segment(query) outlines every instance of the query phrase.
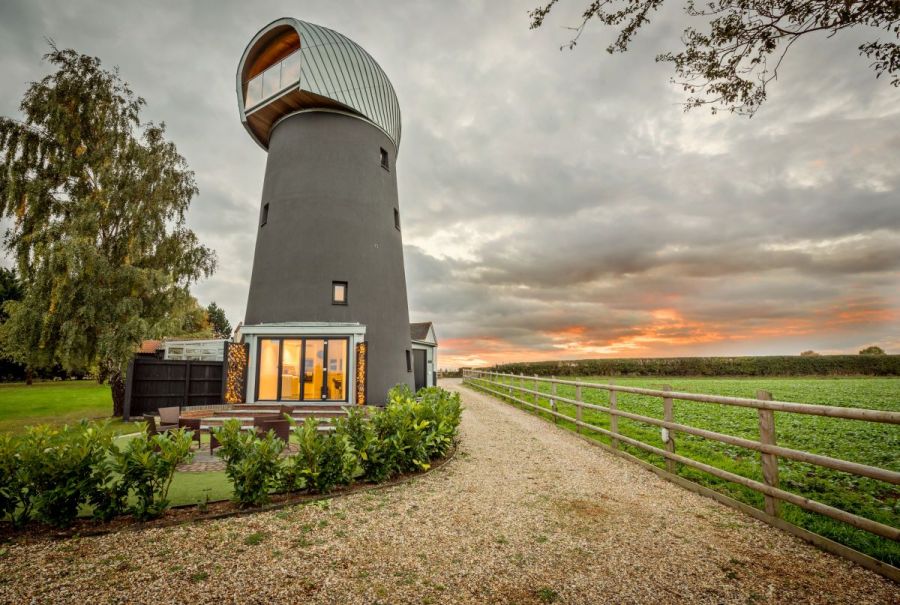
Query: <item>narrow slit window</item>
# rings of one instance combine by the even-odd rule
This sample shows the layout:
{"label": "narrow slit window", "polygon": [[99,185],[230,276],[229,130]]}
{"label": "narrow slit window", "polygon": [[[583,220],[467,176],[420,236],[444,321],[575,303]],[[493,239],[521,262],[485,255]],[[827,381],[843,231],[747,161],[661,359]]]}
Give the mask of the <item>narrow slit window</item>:
{"label": "narrow slit window", "polygon": [[381,167],[384,169],[390,171],[389,160],[388,152],[383,148],[380,149]]}
{"label": "narrow slit window", "polygon": [[334,281],[332,284],[332,303],[335,305],[348,305],[348,283],[343,281]]}
{"label": "narrow slit window", "polygon": [[260,224],[261,227],[266,225],[268,217],[269,208],[269,204],[267,203],[263,206],[262,210],[262,214]]}
{"label": "narrow slit window", "polygon": [[408,372],[412,372],[412,362],[411,353],[410,349],[405,351],[406,355],[406,362],[407,370]]}
{"label": "narrow slit window", "polygon": [[398,231],[401,229],[400,224],[400,217],[399,210],[395,207],[393,211],[394,213],[394,221],[395,227]]}

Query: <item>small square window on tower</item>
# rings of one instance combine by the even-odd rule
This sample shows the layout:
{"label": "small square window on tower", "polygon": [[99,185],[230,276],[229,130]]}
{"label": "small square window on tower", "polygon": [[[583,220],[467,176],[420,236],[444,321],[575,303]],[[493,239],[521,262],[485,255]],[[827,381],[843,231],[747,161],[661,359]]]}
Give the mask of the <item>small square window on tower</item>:
{"label": "small square window on tower", "polygon": [[334,281],[332,284],[332,303],[335,305],[348,305],[348,283],[343,281]]}
{"label": "small square window on tower", "polygon": [[260,226],[265,226],[267,222],[269,209],[269,204],[267,203],[263,205],[261,217]]}
{"label": "small square window on tower", "polygon": [[394,213],[394,221],[395,227],[398,231],[401,229],[400,224],[400,217],[399,210],[395,207],[393,211]]}
{"label": "small square window on tower", "polygon": [[381,167],[389,171],[390,169],[388,152],[384,148],[380,148]]}

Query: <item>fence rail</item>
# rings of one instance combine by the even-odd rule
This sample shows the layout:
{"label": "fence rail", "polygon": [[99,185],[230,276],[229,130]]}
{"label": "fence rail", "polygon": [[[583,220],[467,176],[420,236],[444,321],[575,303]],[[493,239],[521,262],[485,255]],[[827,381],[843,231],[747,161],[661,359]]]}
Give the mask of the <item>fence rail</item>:
{"label": "fence rail", "polygon": [[[807,539],[826,549],[854,560],[895,580],[900,580],[900,569],[790,524],[781,519],[780,502],[786,502],[893,541],[900,541],[900,529],[782,489],[779,485],[778,459],[782,457],[900,486],[900,472],[776,445],[774,411],[896,425],[900,423],[900,413],[896,412],[776,401],[765,391],[758,392],[756,399],[678,392],[667,388],[663,390],[473,370],[463,370],[464,381],[487,392],[550,415],[554,420],[561,419],[574,423],[579,433],[583,429],[609,437],[612,451],[619,453],[623,443],[664,458],[665,472],[651,464],[654,471],[682,485],[692,483],[677,475],[677,465],[681,464],[748,488],[764,496],[765,514],[755,516]],[[674,422],[674,403],[680,400],[756,409],[759,417],[759,441],[747,439]],[[757,481],[676,453],[676,433],[682,433],[759,452],[763,481]],[[661,398],[663,405],[663,420],[618,409],[618,392]],[[619,417],[661,428],[664,448],[660,448],[622,434],[618,426]],[[609,415],[610,429],[585,422],[582,417],[584,408]],[[583,389],[609,392],[609,405],[605,406],[583,401]],[[559,385],[575,387],[575,399],[558,394]],[[559,412],[558,403],[575,405],[575,417]],[[719,494],[718,500],[734,505],[735,501]],[[700,492],[709,495],[710,490],[694,483]],[[549,393],[540,389],[540,384],[549,385]],[[546,400],[550,408],[538,404],[541,399]],[[752,508],[739,502],[741,510]]]}

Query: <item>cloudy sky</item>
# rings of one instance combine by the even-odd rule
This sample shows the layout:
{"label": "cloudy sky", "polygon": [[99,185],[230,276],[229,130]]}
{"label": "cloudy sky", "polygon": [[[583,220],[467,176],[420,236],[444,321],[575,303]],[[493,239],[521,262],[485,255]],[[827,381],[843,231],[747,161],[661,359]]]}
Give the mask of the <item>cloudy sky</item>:
{"label": "cloudy sky", "polygon": [[682,93],[670,83],[671,67],[653,62],[656,53],[676,49],[686,20],[676,2],[653,18],[627,55],[610,56],[603,51],[614,33],[597,26],[588,29],[574,52],[559,51],[586,0],[565,0],[540,31],[529,31],[527,14],[540,0],[441,2],[128,2],[5,0],[0,5],[0,113],[14,116],[27,83],[45,74],[46,37],[120,67],[122,76],[148,101],[145,118],[167,123],[169,135],[196,173],[199,189],[188,223],[219,254],[219,272],[193,288],[201,303],[219,302],[235,325],[244,315],[266,156],[239,125],[233,75],[245,44],[260,27],[280,16],[292,16],[336,29],[366,47],[392,79],[400,100],[404,128],[398,170],[411,320],[434,320],[441,345],[441,367],[528,359],[735,354],[796,354],[803,350],[853,352],[872,343],[900,353],[900,91],[877,79],[855,49],[867,32],[845,32],[833,39],[811,38],[794,45],[765,106],[753,119],[681,110]]}

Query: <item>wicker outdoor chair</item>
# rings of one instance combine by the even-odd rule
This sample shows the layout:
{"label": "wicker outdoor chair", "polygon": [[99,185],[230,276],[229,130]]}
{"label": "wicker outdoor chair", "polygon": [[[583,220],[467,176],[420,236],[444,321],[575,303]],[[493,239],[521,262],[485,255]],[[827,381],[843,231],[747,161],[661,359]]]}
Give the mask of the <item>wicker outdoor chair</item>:
{"label": "wicker outdoor chair", "polygon": [[289,420],[281,418],[266,418],[258,419],[254,418],[254,424],[257,428],[257,434],[262,437],[270,430],[274,431],[275,436],[289,444],[291,430]]}
{"label": "wicker outdoor chair", "polygon": [[147,427],[146,433],[148,438],[158,434],[155,415],[149,414],[143,414],[142,419],[146,423]]}
{"label": "wicker outdoor chair", "polygon": [[179,418],[178,423],[179,428],[186,428],[192,431],[192,439],[196,440],[199,448],[201,441],[201,431],[200,427],[201,423],[201,418]]}

